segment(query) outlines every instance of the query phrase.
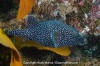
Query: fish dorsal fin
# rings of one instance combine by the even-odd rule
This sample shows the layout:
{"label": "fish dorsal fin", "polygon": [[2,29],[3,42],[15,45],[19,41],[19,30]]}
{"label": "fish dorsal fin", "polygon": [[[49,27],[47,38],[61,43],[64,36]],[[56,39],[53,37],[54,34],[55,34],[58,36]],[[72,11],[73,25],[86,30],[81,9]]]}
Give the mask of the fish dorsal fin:
{"label": "fish dorsal fin", "polygon": [[38,20],[34,18],[34,15],[30,15],[30,14],[26,16],[26,19],[27,27],[33,27],[38,24]]}

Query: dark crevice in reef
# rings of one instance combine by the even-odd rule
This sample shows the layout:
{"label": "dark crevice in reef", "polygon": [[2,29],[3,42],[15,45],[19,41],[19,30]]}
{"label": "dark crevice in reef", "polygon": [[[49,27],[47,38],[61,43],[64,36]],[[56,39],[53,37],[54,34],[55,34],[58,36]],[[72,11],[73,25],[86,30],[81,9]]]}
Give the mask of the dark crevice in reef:
{"label": "dark crevice in reef", "polygon": [[10,62],[11,56],[10,58],[11,54],[11,49],[8,48],[1,45],[0,46],[0,66],[10,66]]}

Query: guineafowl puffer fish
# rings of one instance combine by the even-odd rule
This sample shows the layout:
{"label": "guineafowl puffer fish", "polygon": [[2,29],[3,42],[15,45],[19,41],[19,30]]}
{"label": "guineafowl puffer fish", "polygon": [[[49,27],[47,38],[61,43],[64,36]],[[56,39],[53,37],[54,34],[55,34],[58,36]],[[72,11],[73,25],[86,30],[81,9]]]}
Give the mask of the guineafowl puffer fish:
{"label": "guineafowl puffer fish", "polygon": [[62,22],[58,20],[50,20],[42,22],[37,21],[34,17],[33,15],[28,15],[26,19],[27,25],[28,26],[24,29],[18,30],[19,29],[15,30],[8,30],[8,35],[15,36],[20,36],[26,38],[28,40],[32,40],[38,42],[40,45],[49,47],[56,48],[67,46],[80,45],[84,43],[84,39],[83,36],[81,36],[77,30],[69,25],[65,24]]}

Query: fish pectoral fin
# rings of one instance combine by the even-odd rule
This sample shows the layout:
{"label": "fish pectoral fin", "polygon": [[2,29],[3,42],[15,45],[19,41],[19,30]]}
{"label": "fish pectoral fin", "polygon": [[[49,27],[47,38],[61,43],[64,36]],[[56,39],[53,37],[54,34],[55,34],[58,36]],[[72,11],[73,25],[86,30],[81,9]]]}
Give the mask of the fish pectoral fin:
{"label": "fish pectoral fin", "polygon": [[60,45],[61,33],[58,31],[54,31],[56,32],[52,32],[52,38],[51,38],[55,48],[58,48],[59,43]]}

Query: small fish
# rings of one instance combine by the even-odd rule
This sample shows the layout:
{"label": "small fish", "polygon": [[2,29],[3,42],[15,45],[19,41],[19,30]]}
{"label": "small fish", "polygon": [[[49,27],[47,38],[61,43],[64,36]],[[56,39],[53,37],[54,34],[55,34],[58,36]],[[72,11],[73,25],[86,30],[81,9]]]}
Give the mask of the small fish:
{"label": "small fish", "polygon": [[8,35],[15,36],[20,36],[26,38],[28,40],[32,40],[38,42],[40,45],[53,48],[57,48],[67,46],[80,45],[84,43],[84,39],[83,36],[80,35],[78,31],[69,25],[63,23],[63,22],[56,20],[50,20],[42,22],[37,21],[34,17],[33,15],[28,15],[26,20],[27,24],[27,27],[25,29],[19,30],[8,30]]}

